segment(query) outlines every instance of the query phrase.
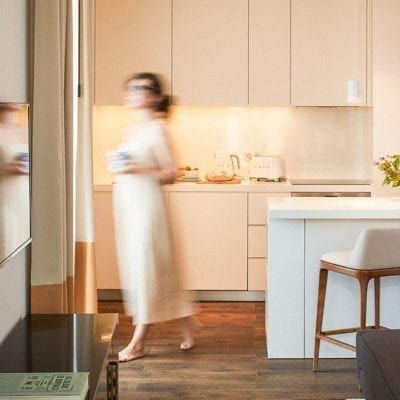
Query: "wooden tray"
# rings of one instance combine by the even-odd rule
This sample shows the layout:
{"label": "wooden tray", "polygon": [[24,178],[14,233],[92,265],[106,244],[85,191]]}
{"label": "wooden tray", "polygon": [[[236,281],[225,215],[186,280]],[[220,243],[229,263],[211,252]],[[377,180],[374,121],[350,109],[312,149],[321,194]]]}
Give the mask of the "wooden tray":
{"label": "wooden tray", "polygon": [[204,180],[198,181],[195,183],[200,184],[240,184],[241,182],[241,180],[237,179],[231,179],[233,180],[219,181],[212,181]]}

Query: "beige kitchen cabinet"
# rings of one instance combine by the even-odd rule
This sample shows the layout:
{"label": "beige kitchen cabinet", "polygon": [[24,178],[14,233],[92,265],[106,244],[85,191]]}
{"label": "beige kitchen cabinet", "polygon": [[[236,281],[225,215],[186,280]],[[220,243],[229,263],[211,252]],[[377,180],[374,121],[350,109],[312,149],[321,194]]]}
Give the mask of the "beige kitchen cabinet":
{"label": "beige kitchen cabinet", "polygon": [[[267,248],[266,244],[267,242],[265,225],[259,225],[255,226],[249,225],[248,230],[248,257],[266,258],[266,254]],[[265,206],[264,214],[266,214],[266,208]]]}
{"label": "beige kitchen cabinet", "polygon": [[[116,250],[113,210],[113,197],[112,188],[107,185],[100,185],[94,189],[94,212],[95,234],[95,256],[96,266],[97,288],[102,290],[107,289],[122,289],[120,281]],[[164,193],[164,198],[165,204],[168,204],[168,195]]]}
{"label": "beige kitchen cabinet", "polygon": [[249,225],[265,225],[267,220],[267,204],[268,198],[281,197],[290,197],[291,194],[286,192],[278,192],[274,193],[249,193],[249,204],[248,209],[249,207]]}
{"label": "beige kitchen cabinet", "polygon": [[261,106],[290,106],[290,0],[249,0],[249,104]]}
{"label": "beige kitchen cabinet", "polygon": [[[267,261],[266,212],[268,198],[275,197],[290,196],[290,193],[254,193],[232,192],[179,192],[166,190],[164,194],[169,213],[171,230],[177,263],[182,271],[185,289],[192,290],[240,291],[253,290],[265,290]],[[121,289],[120,285],[115,244],[112,197],[112,189],[107,185],[97,185],[94,192],[94,203],[97,281],[98,289]]]}
{"label": "beige kitchen cabinet", "polygon": [[267,285],[267,266],[265,258],[249,258],[248,263],[248,290],[260,290],[262,291],[266,289]]}
{"label": "beige kitchen cabinet", "polygon": [[268,248],[267,228],[266,224],[267,220],[267,206],[268,198],[281,197],[289,197],[290,193],[249,193],[248,196],[248,290],[266,290],[268,256],[267,252]]}
{"label": "beige kitchen cabinet", "polygon": [[97,289],[121,289],[117,262],[115,244],[115,237],[112,200],[112,190],[94,190],[94,211],[95,233],[95,255],[96,267]]}
{"label": "beige kitchen cabinet", "polygon": [[94,69],[95,91],[95,104],[104,105],[115,105],[122,104],[122,92],[126,79],[134,73],[141,72],[156,72],[166,77],[166,91],[170,93],[171,71],[171,45],[172,23],[171,19],[172,5],[172,0],[95,0],[95,56]]}
{"label": "beige kitchen cabinet", "polygon": [[[367,105],[367,0],[291,0],[291,104],[298,106],[336,106]],[[348,81],[358,81],[360,101],[353,104],[348,102]]]}
{"label": "beige kitchen cabinet", "polygon": [[[152,71],[165,75],[166,91],[173,92],[177,104],[190,105],[255,106],[360,106],[371,105],[370,30],[370,0],[121,0],[114,2],[107,0],[95,0],[95,45],[94,58],[95,104],[117,105],[122,103],[122,91],[126,79],[135,72]],[[348,82],[353,82],[359,88],[359,102],[348,103]]]}
{"label": "beige kitchen cabinet", "polygon": [[247,193],[169,192],[169,208],[172,234],[177,262],[183,273],[185,289],[194,290],[247,290]]}
{"label": "beige kitchen cabinet", "polygon": [[193,105],[210,105],[243,106],[248,104],[248,0],[173,0],[172,84],[173,88],[173,93],[177,98],[178,104]]}

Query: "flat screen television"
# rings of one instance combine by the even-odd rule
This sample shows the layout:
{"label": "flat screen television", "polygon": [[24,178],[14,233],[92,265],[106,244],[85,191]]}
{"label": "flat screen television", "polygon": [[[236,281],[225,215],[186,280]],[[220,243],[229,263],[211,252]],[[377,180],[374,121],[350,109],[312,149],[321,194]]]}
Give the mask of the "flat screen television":
{"label": "flat screen television", "polygon": [[0,102],[0,264],[17,253],[31,241],[31,220],[30,216],[31,182],[30,172],[31,168],[31,144],[29,122],[29,106],[25,104]]}

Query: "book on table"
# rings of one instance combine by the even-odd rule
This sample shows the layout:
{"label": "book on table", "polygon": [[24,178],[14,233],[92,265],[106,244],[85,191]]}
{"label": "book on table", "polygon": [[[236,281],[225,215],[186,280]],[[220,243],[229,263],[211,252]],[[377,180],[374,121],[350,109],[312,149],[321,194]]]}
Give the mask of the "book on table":
{"label": "book on table", "polygon": [[60,399],[71,400],[85,400],[89,388],[88,379],[89,372],[62,372],[32,373],[28,373],[0,373],[0,400],[10,400],[14,399],[27,400],[36,400],[40,399],[47,400],[56,400]]}

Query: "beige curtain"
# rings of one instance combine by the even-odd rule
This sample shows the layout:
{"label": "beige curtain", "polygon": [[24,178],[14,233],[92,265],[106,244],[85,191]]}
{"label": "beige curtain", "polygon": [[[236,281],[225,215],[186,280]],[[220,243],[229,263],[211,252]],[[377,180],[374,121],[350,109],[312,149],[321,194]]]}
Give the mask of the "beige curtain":
{"label": "beige curtain", "polygon": [[92,123],[93,83],[91,79],[93,75],[91,69],[93,57],[92,35],[93,27],[92,0],[80,0],[80,95],[78,105],[78,129],[77,144],[76,175],[76,233],[75,266],[75,296],[76,312],[95,312],[97,308],[97,292],[95,270],[93,197],[92,144]]}
{"label": "beige curtain", "polygon": [[[73,62],[74,56],[72,42],[72,0],[36,0],[33,9],[33,34],[34,38],[32,83],[33,97],[33,108],[32,124],[33,128],[32,195],[32,239],[31,313],[42,313],[97,312],[94,265],[93,225],[91,195],[82,195],[83,191],[91,193],[92,188],[90,167],[91,163],[90,128],[88,121],[79,123],[77,132],[73,121],[77,116],[74,110],[74,97],[77,93],[73,80]],[[87,103],[85,109],[89,111],[90,99],[86,99]],[[88,118],[87,112],[83,117]]]}

